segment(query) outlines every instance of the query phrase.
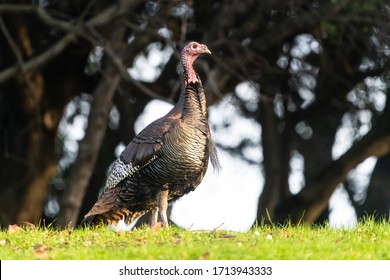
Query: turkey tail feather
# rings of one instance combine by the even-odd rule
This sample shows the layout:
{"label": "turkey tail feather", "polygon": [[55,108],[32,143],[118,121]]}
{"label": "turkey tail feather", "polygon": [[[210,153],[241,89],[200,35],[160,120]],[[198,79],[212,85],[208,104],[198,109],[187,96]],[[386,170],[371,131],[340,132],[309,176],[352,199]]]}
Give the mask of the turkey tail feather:
{"label": "turkey tail feather", "polygon": [[95,217],[97,216],[90,216],[86,217],[83,217],[85,218],[81,221],[80,226],[90,226],[94,224],[95,224]]}
{"label": "turkey tail feather", "polygon": [[211,138],[211,136],[210,135],[207,142],[209,153],[211,163],[215,172],[220,172],[221,168],[217,151],[216,146],[214,142]]}
{"label": "turkey tail feather", "polygon": [[103,193],[91,209],[84,217],[84,218],[81,223],[81,225],[90,225],[97,224],[103,221],[104,222],[106,222],[110,219],[106,218],[106,217],[108,213],[113,212],[114,212],[115,206],[115,201],[117,197],[119,190],[119,188],[115,188],[110,190]]}

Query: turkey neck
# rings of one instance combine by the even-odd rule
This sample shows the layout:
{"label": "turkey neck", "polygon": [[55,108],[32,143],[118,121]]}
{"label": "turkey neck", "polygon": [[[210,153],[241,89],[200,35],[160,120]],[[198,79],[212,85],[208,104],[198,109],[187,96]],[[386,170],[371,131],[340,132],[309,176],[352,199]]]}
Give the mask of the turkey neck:
{"label": "turkey neck", "polygon": [[193,84],[184,83],[183,87],[182,87],[179,99],[175,107],[181,111],[182,118],[189,122],[196,122],[200,120],[207,121],[207,115],[206,100],[202,85],[202,84],[198,82]]}
{"label": "turkey neck", "polygon": [[192,65],[198,56],[199,55],[190,55],[186,52],[183,52],[181,55],[181,63],[183,70],[184,80],[188,83],[193,83],[200,82],[200,80],[198,76],[195,72]]}
{"label": "turkey neck", "polygon": [[192,66],[198,55],[189,55],[185,53],[181,57],[181,62],[183,70],[184,84],[181,90],[180,97],[178,103],[178,107],[183,109],[183,117],[187,117],[192,118],[195,120],[199,118],[207,121],[207,113],[206,100],[202,83],[198,74],[194,70]]}

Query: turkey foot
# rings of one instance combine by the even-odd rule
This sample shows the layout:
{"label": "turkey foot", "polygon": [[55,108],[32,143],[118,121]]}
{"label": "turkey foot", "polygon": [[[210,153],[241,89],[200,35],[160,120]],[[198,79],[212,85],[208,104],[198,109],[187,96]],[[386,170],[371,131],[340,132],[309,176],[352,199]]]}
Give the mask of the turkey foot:
{"label": "turkey foot", "polygon": [[158,222],[158,217],[159,209],[158,207],[154,207],[152,210],[150,221],[150,224],[149,229],[157,230],[162,228],[163,227],[162,222]]}
{"label": "turkey foot", "polygon": [[156,222],[158,223],[151,224],[148,228],[148,229],[153,230],[159,230],[163,227],[162,222]]}

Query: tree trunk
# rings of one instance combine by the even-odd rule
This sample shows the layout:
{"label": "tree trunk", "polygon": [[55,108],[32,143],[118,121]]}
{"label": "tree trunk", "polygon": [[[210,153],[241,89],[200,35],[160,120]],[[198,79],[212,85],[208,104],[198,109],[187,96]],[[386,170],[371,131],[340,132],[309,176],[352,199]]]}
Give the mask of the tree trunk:
{"label": "tree trunk", "polygon": [[[302,139],[299,146],[299,150],[302,154],[304,158],[304,171],[305,185],[310,187],[313,183],[320,175],[326,167],[332,163],[332,151],[334,144],[337,131],[341,123],[341,119],[344,113],[332,110],[331,104],[327,103],[325,104],[322,109],[325,113],[315,116],[306,122],[311,128],[313,132],[311,137],[307,140]],[[329,208],[328,204],[314,222],[318,223],[322,223],[329,219]]]}
{"label": "tree trunk", "polygon": [[[71,172],[70,178],[63,195],[62,206],[58,220],[58,224],[63,227],[76,225],[78,216],[84,196],[94,169],[98,153],[106,131],[108,115],[112,107],[112,99],[121,79],[121,75],[120,71],[112,60],[108,60],[107,69],[104,73],[93,95],[93,101],[91,105],[91,110],[88,119],[88,126],[84,136],[79,145],[79,151]],[[122,43],[126,29],[122,26],[116,28],[110,40],[115,49]]]}
{"label": "tree trunk", "polygon": [[82,204],[78,218],[78,222],[82,220],[84,214],[88,212],[97,200],[99,191],[101,190],[106,179],[107,174],[107,169],[115,159],[115,148],[120,143],[127,144],[135,137],[134,124],[139,115],[143,112],[145,105],[150,101],[149,97],[143,94],[137,94],[137,92],[134,88],[129,86],[130,84],[121,83],[120,87],[124,90],[119,93],[114,95],[114,104],[118,110],[120,117],[118,129],[111,130],[110,127],[107,131],[100,150],[97,161],[96,166],[83,199]]}
{"label": "tree trunk", "polygon": [[367,192],[366,198],[364,204],[357,209],[357,217],[362,218],[367,215],[373,216],[377,220],[389,220],[390,202],[390,179],[389,175],[390,165],[390,153],[377,160],[376,164],[371,176],[371,180],[368,187]]}
{"label": "tree trunk", "polygon": [[372,156],[383,156],[390,152],[390,126],[387,121],[390,116],[390,108],[386,107],[385,112],[378,118],[377,123],[363,138],[358,141],[344,154],[338,159],[334,161],[320,173],[314,181],[300,192],[282,204],[279,204],[275,212],[279,222],[283,222],[290,219],[292,223],[297,223],[301,222],[310,223],[314,223],[317,218],[326,207],[331,196],[337,185],[345,180],[349,172],[364,160]]}
{"label": "tree trunk", "polygon": [[[56,163],[57,159],[55,144],[57,129],[65,107],[69,100],[85,86],[85,77],[83,70],[90,47],[84,40],[80,40],[75,44],[69,44],[57,57],[53,56],[38,69],[33,69],[19,73],[2,82],[0,89],[0,109],[1,113],[0,118],[0,152],[1,156],[0,163],[1,167],[0,180],[0,222],[1,226],[28,221],[32,223],[38,223],[42,213],[48,184],[57,169]],[[2,65],[12,65],[17,51],[20,60],[27,60],[37,55],[34,43],[35,37],[40,36],[41,28],[36,28],[36,22],[22,17],[4,17],[2,31],[9,29],[9,41],[13,41],[14,45],[10,48],[3,48],[1,54]],[[2,46],[7,46],[11,43],[1,42]]]}
{"label": "tree trunk", "polygon": [[[262,193],[261,193],[258,204],[257,217],[257,223],[267,223],[271,222],[274,216],[274,211],[280,196],[286,196],[285,192],[288,191],[289,160],[287,159],[290,155],[288,147],[281,147],[281,138],[283,133],[278,132],[278,126],[280,123],[274,111],[274,105],[273,100],[266,97],[259,102],[259,109],[262,114],[260,118],[260,122],[262,127],[262,137],[264,178],[265,180]],[[285,141],[286,146],[290,146]]]}
{"label": "tree trunk", "polygon": [[[33,71],[26,75],[35,79],[29,79],[28,84],[23,81],[16,87],[22,92],[14,91],[9,87],[10,92],[5,93],[8,105],[13,104],[12,108],[14,116],[6,116],[2,121],[4,125],[2,129],[4,133],[3,136],[5,157],[2,169],[1,179],[2,183],[6,189],[1,197],[1,224],[5,225],[27,221],[34,223],[38,222],[42,212],[47,186],[49,181],[56,171],[56,157],[54,153],[54,136],[59,123],[59,117],[62,113],[61,108],[53,108],[49,110],[42,110],[42,115],[39,111],[39,104],[45,99],[44,90],[43,77],[40,72]],[[15,98],[11,97],[12,94],[20,96]],[[12,98],[16,103],[9,102]]]}

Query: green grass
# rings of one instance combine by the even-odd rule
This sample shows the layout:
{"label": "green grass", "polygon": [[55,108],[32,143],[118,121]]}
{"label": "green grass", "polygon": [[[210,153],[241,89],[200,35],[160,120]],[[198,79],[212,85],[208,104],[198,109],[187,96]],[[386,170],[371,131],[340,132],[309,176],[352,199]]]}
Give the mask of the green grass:
{"label": "green grass", "polygon": [[17,227],[13,229],[4,229],[0,231],[0,259],[138,259],[191,259],[310,259],[390,259],[390,224],[385,222],[378,223],[371,220],[360,222],[354,229],[335,229],[328,226],[315,227],[305,226],[260,226],[246,232],[235,232],[218,230],[210,231],[189,231],[174,227],[169,229],[153,230],[145,228],[129,232],[115,232],[104,227],[89,229],[61,230],[53,228],[37,228],[30,226]]}

